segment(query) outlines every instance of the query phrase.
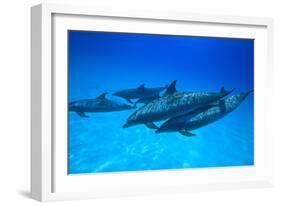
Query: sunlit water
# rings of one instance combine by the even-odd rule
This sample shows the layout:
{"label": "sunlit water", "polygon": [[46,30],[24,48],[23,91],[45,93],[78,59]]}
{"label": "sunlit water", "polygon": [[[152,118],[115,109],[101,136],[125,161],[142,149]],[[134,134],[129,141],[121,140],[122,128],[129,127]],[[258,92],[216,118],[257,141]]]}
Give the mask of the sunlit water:
{"label": "sunlit water", "polygon": [[[233,39],[181,37],[165,36],[122,34],[87,32],[69,32],[69,101],[83,99],[94,98],[103,92],[111,93],[121,89],[133,88],[145,83],[149,87],[155,87],[167,85],[174,79],[178,80],[177,89],[183,91],[219,91],[222,85],[227,89],[236,88],[233,94],[250,90],[253,86],[253,41]],[[194,131],[196,137],[186,137],[178,133],[165,133],[157,134],[152,130],[142,125],[126,128],[122,128],[128,117],[135,110],[105,113],[88,113],[89,118],[82,118],[75,113],[69,112],[68,162],[69,168],[69,174],[130,171],[194,168],[254,165],[254,118],[253,95],[251,93],[237,109],[218,121]],[[107,98],[125,102],[123,99],[110,96]],[[155,122],[159,125],[163,122]]]}

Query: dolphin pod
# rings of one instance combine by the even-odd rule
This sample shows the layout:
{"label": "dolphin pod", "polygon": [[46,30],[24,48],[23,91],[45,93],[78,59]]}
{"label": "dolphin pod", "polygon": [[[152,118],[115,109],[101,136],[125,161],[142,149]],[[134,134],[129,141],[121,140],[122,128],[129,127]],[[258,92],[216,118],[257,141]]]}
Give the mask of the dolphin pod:
{"label": "dolphin pod", "polygon": [[171,83],[162,97],[152,101],[138,109],[131,115],[129,117],[123,127],[124,128],[139,124],[144,124],[151,129],[155,129],[159,128],[153,123],[155,122],[175,117],[189,112],[200,107],[207,105],[220,99],[227,95],[232,91],[226,91],[223,87],[220,92],[180,92],[176,90],[176,80]]}
{"label": "dolphin pod", "polygon": [[[122,127],[125,128],[141,124],[145,125],[151,129],[155,129],[155,133],[178,132],[185,136],[196,136],[191,131],[198,129],[214,122],[222,118],[236,109],[253,90],[228,97],[227,97],[233,90],[229,91],[225,90],[223,86],[220,91],[216,92],[203,91],[187,92],[177,91],[176,86],[177,81],[175,80],[167,87],[146,88],[143,84],[134,89],[126,89],[118,91],[111,95],[123,98],[132,104],[128,104],[109,99],[105,96],[109,93],[106,92],[93,99],[84,99],[70,102],[68,106],[69,111],[77,113],[81,117],[89,117],[84,113],[107,112],[112,112],[136,109],[128,118],[126,122]],[[160,121],[165,121],[159,127],[154,124]],[[139,108],[135,106],[139,103],[145,104]],[[163,95],[160,96],[160,92],[166,90]],[[133,103],[131,99],[139,99]]]}
{"label": "dolphin pod", "polygon": [[69,103],[69,111],[76,112],[79,116],[84,117],[89,117],[84,113],[99,112],[106,112],[119,111],[133,109],[137,107],[134,104],[133,106],[126,104],[107,99],[106,96],[109,93],[105,92],[94,99],[87,99],[75,101]]}
{"label": "dolphin pod", "polygon": [[231,112],[237,108],[253,90],[247,92],[234,95],[225,99],[218,100],[220,101],[214,105],[210,105],[205,107],[200,108],[190,113],[184,114],[170,119],[163,123],[160,128],[156,130],[156,133],[171,132],[178,132],[185,136],[196,136],[192,133],[190,131],[200,128],[216,121],[224,117]]}

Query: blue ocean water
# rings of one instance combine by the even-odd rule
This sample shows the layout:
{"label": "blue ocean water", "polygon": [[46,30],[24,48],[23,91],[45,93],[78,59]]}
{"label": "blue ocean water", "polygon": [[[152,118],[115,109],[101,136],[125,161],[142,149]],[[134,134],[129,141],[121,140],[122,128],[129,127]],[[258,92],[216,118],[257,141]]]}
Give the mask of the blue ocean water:
{"label": "blue ocean water", "polygon": [[[68,35],[69,95],[69,101],[94,98],[104,92],[112,93],[118,90],[130,88],[135,88],[144,83],[149,87],[164,86],[177,79],[177,89],[183,91],[219,91],[223,85],[226,89],[235,89],[233,94],[247,91],[254,88],[254,40],[246,39],[217,38],[182,36],[175,36],[97,32],[69,31]],[[103,113],[88,113],[89,118],[82,118],[73,112],[69,112],[68,151],[68,174],[107,172],[117,172],[150,170],[196,168],[254,165],[254,95],[250,94],[246,99],[237,109],[222,119],[205,127],[193,131],[197,136],[188,138],[178,133],[165,133],[157,134],[143,125],[126,128],[122,128],[128,117],[135,110]],[[109,95],[108,98],[118,101],[125,102],[123,99]],[[159,125],[162,122],[155,122]]]}

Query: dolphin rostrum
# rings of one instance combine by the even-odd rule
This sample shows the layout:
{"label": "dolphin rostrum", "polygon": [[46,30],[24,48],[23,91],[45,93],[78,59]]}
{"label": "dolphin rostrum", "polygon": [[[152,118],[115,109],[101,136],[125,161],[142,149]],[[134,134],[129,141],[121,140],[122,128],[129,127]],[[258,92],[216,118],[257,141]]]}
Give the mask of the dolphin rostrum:
{"label": "dolphin rostrum", "polygon": [[164,87],[150,88],[145,87],[145,84],[141,84],[139,87],[131,89],[126,89],[118,91],[112,94],[114,96],[116,96],[121,97],[125,99],[130,103],[132,103],[131,99],[141,99],[150,97],[155,96],[159,96],[159,93],[163,91],[163,90],[167,88],[168,87]]}
{"label": "dolphin rostrum", "polygon": [[223,99],[219,100],[215,105],[209,105],[198,109],[192,112],[175,117],[168,120],[162,124],[158,130],[156,130],[156,133],[171,132],[178,132],[185,136],[196,136],[192,133],[190,131],[200,128],[216,121],[222,118],[237,108],[244,100],[253,90],[247,92],[239,94]]}
{"label": "dolphin rostrum", "polygon": [[84,117],[89,117],[84,113],[89,112],[106,112],[119,111],[133,109],[137,107],[134,104],[133,106],[119,102],[107,99],[106,96],[109,93],[105,92],[100,95],[94,99],[86,99],[75,101],[69,103],[69,111],[76,112],[79,116]]}
{"label": "dolphin rostrum", "polygon": [[175,89],[176,84],[176,80],[170,84],[165,93],[162,97],[155,100],[143,106],[137,110],[131,115],[129,117],[126,122],[123,126],[123,128],[127,128],[127,127],[139,124],[146,124],[147,127],[154,129],[159,129],[153,122],[168,119],[180,115],[184,114],[198,108],[216,101],[228,95],[232,91],[226,91],[223,87],[220,92],[180,92]]}

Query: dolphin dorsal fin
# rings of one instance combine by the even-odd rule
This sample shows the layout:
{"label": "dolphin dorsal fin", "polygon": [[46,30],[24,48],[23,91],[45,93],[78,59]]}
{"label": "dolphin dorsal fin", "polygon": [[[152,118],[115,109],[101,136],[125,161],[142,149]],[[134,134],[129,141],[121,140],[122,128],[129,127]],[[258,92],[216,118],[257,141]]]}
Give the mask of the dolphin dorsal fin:
{"label": "dolphin dorsal fin", "polygon": [[106,92],[104,93],[103,93],[97,97],[95,98],[98,99],[106,99],[106,95],[109,93]]}
{"label": "dolphin dorsal fin", "polygon": [[141,84],[137,89],[138,89],[142,91],[145,89],[145,84]]}
{"label": "dolphin dorsal fin", "polygon": [[176,91],[176,86],[177,80],[174,80],[168,87],[166,91],[163,96],[164,96],[175,93],[177,90]]}
{"label": "dolphin dorsal fin", "polygon": [[220,93],[222,96],[226,96],[232,92],[234,91],[234,89],[230,90],[227,90],[223,87],[221,87]]}
{"label": "dolphin dorsal fin", "polygon": [[224,87],[221,87],[220,93],[223,93],[221,94],[227,93],[227,92]]}

